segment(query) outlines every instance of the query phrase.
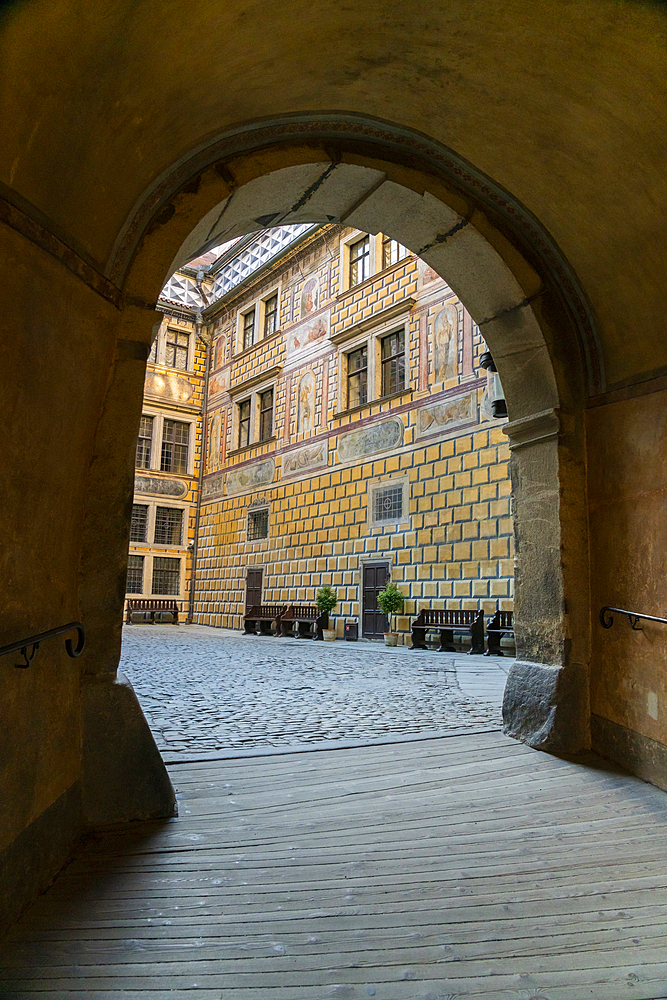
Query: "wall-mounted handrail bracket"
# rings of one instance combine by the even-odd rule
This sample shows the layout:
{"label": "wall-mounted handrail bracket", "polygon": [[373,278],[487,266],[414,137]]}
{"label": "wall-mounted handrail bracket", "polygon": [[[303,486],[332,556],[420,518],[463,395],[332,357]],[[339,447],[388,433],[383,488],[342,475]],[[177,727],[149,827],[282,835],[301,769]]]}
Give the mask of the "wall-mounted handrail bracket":
{"label": "wall-mounted handrail bracket", "polygon": [[55,636],[76,630],[77,634],[76,647],[73,639],[69,638],[65,640],[66,653],[72,658],[77,658],[81,653],[85,644],[85,631],[81,622],[71,622],[70,623],[42,633],[38,634],[0,648],[0,656],[17,651],[23,656],[25,662],[13,664],[18,668],[23,669],[29,667],[41,643],[46,640]]}
{"label": "wall-mounted handrail bracket", "polygon": [[642,627],[637,624],[641,620],[650,621],[663,624],[667,624],[667,618],[664,618],[642,614],[627,610],[609,606],[606,606],[601,609],[599,616],[600,622],[603,627],[607,629],[612,627],[614,620],[612,612],[624,615],[627,617],[633,630],[643,631]]}

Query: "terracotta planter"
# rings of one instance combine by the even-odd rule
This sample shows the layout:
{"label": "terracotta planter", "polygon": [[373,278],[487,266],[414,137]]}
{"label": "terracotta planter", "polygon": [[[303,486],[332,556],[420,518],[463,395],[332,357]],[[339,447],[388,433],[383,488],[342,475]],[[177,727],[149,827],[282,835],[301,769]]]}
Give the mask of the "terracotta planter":
{"label": "terracotta planter", "polygon": [[397,646],[398,640],[398,633],[393,632],[384,633],[384,642],[385,646]]}

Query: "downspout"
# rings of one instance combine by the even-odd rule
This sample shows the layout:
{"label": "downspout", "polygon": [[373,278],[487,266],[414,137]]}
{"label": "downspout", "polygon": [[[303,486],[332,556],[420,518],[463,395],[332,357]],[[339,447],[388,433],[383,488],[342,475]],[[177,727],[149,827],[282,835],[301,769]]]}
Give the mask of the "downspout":
{"label": "downspout", "polygon": [[[208,420],[207,418],[211,341],[202,335],[202,313],[199,309],[196,314],[196,336],[206,347],[205,360],[205,373],[202,406],[202,420],[201,443],[194,530],[192,550],[189,608],[186,623],[191,624],[193,620],[196,577],[197,568],[199,533],[204,471],[206,457]],[[203,301],[208,307],[209,301],[202,287],[203,272],[199,271],[197,277],[196,284]]]}

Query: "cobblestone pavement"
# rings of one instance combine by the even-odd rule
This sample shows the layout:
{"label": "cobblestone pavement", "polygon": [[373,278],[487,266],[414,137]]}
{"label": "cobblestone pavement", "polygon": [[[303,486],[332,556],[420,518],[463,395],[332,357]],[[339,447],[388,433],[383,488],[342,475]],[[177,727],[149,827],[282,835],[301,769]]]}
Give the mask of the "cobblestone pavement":
{"label": "cobblestone pavement", "polygon": [[380,643],[320,642],[283,638],[244,636],[235,631],[201,626],[136,625],[124,627],[120,668],[131,680],[163,756],[168,761],[213,757],[225,751],[267,752],[267,748],[378,742],[419,734],[437,735],[459,731],[498,729],[501,724],[500,706],[507,672],[512,662],[510,657],[486,657],[385,647]]}

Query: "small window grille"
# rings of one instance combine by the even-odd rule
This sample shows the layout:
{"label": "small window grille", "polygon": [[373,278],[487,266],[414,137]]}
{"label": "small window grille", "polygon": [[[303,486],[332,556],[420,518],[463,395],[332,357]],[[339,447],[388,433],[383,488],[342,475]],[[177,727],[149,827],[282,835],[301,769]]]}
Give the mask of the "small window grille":
{"label": "small window grille", "polygon": [[152,593],[159,595],[175,595],[179,594],[180,586],[180,559],[163,557],[153,557],[153,566]]}
{"label": "small window grille", "polygon": [[164,420],[161,456],[161,471],[183,474],[187,474],[189,434],[189,424],[170,420]]}
{"label": "small window grille", "polygon": [[182,541],[183,510],[177,508],[161,507],[157,506],[156,515],[154,537],[154,544],[180,545]]}
{"label": "small window grille", "polygon": [[274,333],[277,328],[277,309],[278,299],[277,294],[266,300],[264,310],[264,336],[266,337]]}
{"label": "small window grille", "polygon": [[189,335],[175,331],[169,330],[167,335],[165,359],[165,365],[171,367],[181,370],[187,370],[188,361],[189,339]]}
{"label": "small window grille", "polygon": [[249,541],[266,538],[268,537],[268,522],[269,512],[267,507],[262,509],[248,511],[248,522],[247,537]]}
{"label": "small window grille", "polygon": [[133,504],[130,537],[130,542],[147,542],[148,513],[148,505]]}
{"label": "small window grille", "polygon": [[126,585],[126,593],[136,593],[141,594],[143,590],[143,576],[144,556],[130,555],[128,561],[128,567]]}
{"label": "small window grille", "polygon": [[403,515],[403,486],[390,486],[375,490],[373,496],[373,521],[388,521],[399,520]]}
{"label": "small window grille", "polygon": [[136,468],[150,468],[151,456],[151,449],[153,429],[153,417],[142,415],[137,445],[136,458]]}

